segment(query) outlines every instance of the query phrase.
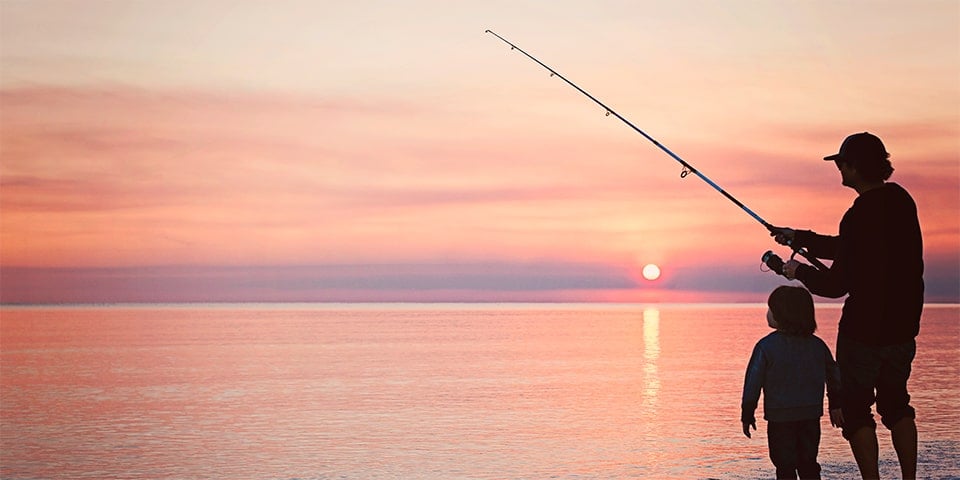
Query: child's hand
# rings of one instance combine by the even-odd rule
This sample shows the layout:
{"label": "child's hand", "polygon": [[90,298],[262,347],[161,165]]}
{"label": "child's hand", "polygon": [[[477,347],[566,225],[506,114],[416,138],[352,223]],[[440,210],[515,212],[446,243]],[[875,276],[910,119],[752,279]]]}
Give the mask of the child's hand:
{"label": "child's hand", "polygon": [[742,426],[744,435],[748,438],[751,438],[750,427],[752,426],[754,431],[755,429],[756,431],[756,422],[755,421],[751,422],[742,422]]}
{"label": "child's hand", "polygon": [[844,422],[843,414],[840,408],[829,409],[830,421],[831,419],[831,425],[836,428],[842,427]]}

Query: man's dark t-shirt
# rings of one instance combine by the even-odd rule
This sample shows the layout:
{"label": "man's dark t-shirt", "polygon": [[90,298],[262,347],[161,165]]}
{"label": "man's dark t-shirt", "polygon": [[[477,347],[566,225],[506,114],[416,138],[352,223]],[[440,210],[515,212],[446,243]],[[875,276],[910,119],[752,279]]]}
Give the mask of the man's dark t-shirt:
{"label": "man's dark t-shirt", "polygon": [[879,187],[862,193],[843,216],[837,237],[820,235],[809,231],[797,231],[794,245],[806,247],[810,253],[820,258],[835,260],[828,271],[821,271],[805,265],[799,267],[795,276],[812,292],[823,297],[837,298],[847,294],[839,326],[839,333],[870,345],[888,345],[908,342],[918,335],[923,301],[924,284],[923,277],[922,239],[915,203],[907,191],[896,183],[886,183]]}

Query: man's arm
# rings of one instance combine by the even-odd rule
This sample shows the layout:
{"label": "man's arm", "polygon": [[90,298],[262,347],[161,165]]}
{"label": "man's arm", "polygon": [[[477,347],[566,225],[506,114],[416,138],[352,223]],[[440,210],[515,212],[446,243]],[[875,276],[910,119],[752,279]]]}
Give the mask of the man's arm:
{"label": "man's arm", "polygon": [[832,260],[836,260],[840,245],[840,238],[836,236],[821,235],[811,231],[803,230],[799,230],[795,232],[794,241],[792,246],[797,248],[802,247],[807,248],[808,252],[817,258]]}
{"label": "man's arm", "polygon": [[812,293],[822,297],[833,298],[839,298],[847,294],[848,291],[843,281],[843,272],[844,266],[842,261],[835,261],[833,265],[826,270],[820,270],[808,265],[802,264],[794,260],[790,260],[784,267],[784,271],[788,273],[787,278],[795,278],[803,283]]}
{"label": "man's arm", "polygon": [[840,246],[839,237],[822,235],[806,230],[797,230],[787,227],[772,227],[770,231],[776,242],[782,245],[787,245],[794,249],[805,248],[813,257],[831,260],[835,260]]}

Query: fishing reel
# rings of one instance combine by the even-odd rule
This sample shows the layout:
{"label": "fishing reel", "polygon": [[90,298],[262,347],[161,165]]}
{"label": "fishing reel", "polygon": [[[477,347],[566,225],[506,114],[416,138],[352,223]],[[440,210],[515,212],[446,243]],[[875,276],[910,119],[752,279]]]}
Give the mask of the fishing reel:
{"label": "fishing reel", "polygon": [[[772,271],[779,275],[786,277],[783,272],[785,261],[771,250],[767,250],[761,257],[762,263]],[[805,248],[800,247],[793,250],[789,260],[794,260],[794,257],[799,254],[810,262],[810,266],[821,271],[827,271],[830,269],[820,261],[813,255],[808,252]]]}
{"label": "fishing reel", "polygon": [[783,272],[784,262],[781,257],[776,254],[772,251],[768,250],[761,256],[762,263],[768,267],[772,271],[779,275],[783,276],[785,274]]}

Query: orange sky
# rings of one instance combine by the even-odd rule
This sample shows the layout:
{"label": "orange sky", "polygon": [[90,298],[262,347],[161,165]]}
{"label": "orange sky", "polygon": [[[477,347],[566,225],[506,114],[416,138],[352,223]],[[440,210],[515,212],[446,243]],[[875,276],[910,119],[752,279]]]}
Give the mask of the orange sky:
{"label": "orange sky", "polygon": [[[446,300],[761,301],[782,279],[759,271],[759,255],[776,247],[760,225],[693,175],[681,180],[679,164],[580,94],[483,31],[493,29],[576,82],[670,148],[771,223],[831,233],[856,195],[820,157],[835,152],[845,135],[867,129],[884,139],[896,170],[892,180],[906,187],[918,202],[925,239],[929,300],[960,302],[960,5],[953,1],[887,2],[592,2],[411,2],[361,2],[356,5],[325,5],[321,2],[38,2],[0,3],[0,292],[3,302],[241,300],[440,301]],[[660,264],[665,275],[654,283],[638,276],[644,263]]]}

